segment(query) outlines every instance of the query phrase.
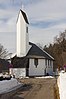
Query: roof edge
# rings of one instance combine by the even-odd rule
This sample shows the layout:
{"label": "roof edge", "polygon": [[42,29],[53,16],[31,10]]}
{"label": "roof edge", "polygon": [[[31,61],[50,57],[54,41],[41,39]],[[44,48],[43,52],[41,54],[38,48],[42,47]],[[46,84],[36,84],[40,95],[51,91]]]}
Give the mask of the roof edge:
{"label": "roof edge", "polygon": [[46,54],[53,60],[55,60],[51,55],[44,50],[40,48],[40,47],[35,44],[31,42],[28,43],[31,45],[32,45],[32,44],[36,46]]}

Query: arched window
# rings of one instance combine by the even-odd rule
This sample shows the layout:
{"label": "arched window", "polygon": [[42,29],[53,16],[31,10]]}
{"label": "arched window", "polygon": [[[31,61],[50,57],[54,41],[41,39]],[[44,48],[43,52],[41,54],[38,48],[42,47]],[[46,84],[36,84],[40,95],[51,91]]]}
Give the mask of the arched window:
{"label": "arched window", "polygon": [[38,59],[36,57],[34,60],[34,64],[36,67],[37,68],[38,63]]}

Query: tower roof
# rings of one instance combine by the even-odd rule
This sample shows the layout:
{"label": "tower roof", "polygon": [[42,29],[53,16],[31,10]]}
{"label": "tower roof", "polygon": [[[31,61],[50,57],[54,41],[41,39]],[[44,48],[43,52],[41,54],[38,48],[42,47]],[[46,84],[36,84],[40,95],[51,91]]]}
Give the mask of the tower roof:
{"label": "tower roof", "polygon": [[26,23],[29,24],[27,16],[25,12],[20,9],[21,12],[23,16]]}
{"label": "tower roof", "polygon": [[[24,11],[20,9],[19,14],[21,12],[22,15],[26,23],[29,24],[27,16],[25,12]],[[19,15],[18,13],[17,21],[18,21]]]}

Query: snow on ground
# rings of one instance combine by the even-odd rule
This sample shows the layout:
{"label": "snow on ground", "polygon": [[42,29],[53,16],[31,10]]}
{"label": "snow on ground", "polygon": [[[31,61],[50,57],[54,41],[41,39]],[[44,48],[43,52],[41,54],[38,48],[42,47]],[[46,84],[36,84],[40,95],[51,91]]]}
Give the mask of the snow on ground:
{"label": "snow on ground", "polygon": [[60,99],[66,99],[66,72],[61,72],[60,75],[59,80],[60,78],[59,90],[60,95]]}
{"label": "snow on ground", "polygon": [[23,85],[16,80],[17,79],[11,78],[11,80],[6,80],[0,81],[0,94],[3,93],[5,93],[16,89],[22,86]]}
{"label": "snow on ground", "polygon": [[41,77],[34,77],[37,78],[55,78],[52,76],[43,76]]}

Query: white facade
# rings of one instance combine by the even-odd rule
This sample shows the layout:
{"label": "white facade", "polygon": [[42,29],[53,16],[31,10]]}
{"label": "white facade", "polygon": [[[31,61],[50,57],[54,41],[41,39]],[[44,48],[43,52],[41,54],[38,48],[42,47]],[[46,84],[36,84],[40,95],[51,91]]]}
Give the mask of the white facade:
{"label": "white facade", "polygon": [[10,68],[9,72],[10,74],[15,76],[15,78],[19,78],[26,77],[26,68]]}
{"label": "white facade", "polygon": [[[53,61],[50,60],[47,60],[46,73],[48,73],[48,74],[53,74]],[[50,63],[50,61],[52,62]],[[48,62],[49,61],[49,62]],[[48,63],[49,63],[49,64]]]}
{"label": "white facade", "polygon": [[38,59],[38,63],[37,68],[34,63],[34,59],[30,59],[29,64],[29,76],[43,76],[47,74],[48,72],[48,74],[52,74],[53,72],[53,61],[51,62],[51,66],[47,64],[47,67],[45,63],[45,59]]}
{"label": "white facade", "polygon": [[29,48],[29,38],[27,37],[29,37],[27,32],[28,24],[26,23],[21,11],[20,10],[17,22],[17,57],[21,57],[26,56],[27,53]]}

